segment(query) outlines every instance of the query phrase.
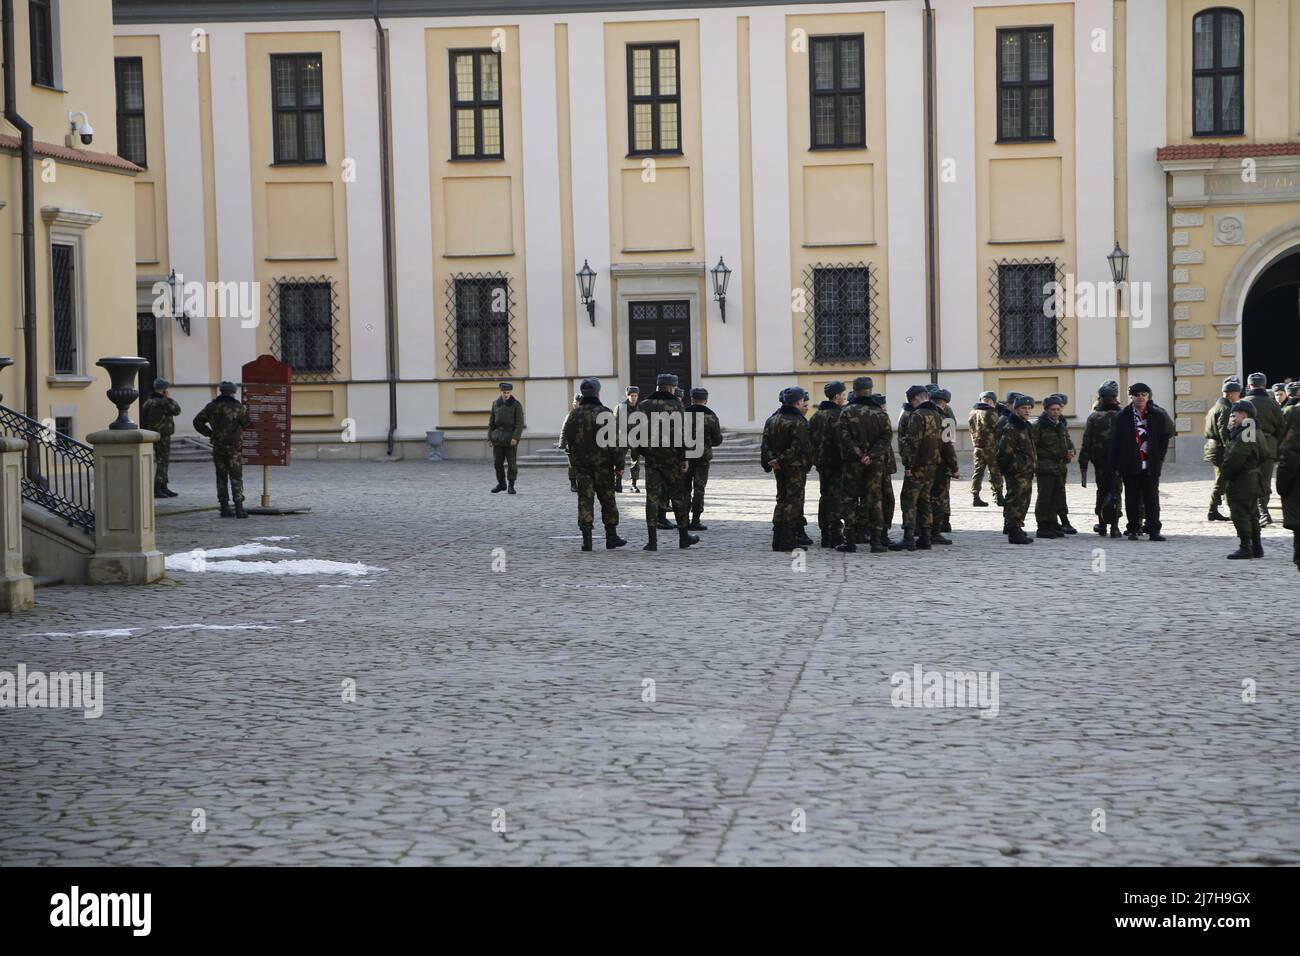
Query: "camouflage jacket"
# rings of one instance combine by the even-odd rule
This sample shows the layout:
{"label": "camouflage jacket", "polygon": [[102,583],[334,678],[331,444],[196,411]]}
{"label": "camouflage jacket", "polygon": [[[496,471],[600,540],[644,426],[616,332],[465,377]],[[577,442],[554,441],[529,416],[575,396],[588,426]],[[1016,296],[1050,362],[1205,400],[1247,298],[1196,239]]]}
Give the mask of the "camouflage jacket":
{"label": "camouflage jacket", "polygon": [[1257,498],[1262,490],[1260,467],[1265,463],[1263,450],[1258,441],[1247,441],[1244,436],[1245,428],[1235,425],[1228,431],[1228,441],[1223,454],[1221,470],[1230,498]]}
{"label": "camouflage jacket", "polygon": [[174,432],[174,416],[181,414],[181,408],[177,402],[172,399],[156,393],[143,403],[141,410],[141,425],[143,429],[154,431],[164,438],[171,436]]}
{"label": "camouflage jacket", "polygon": [[1281,410],[1267,389],[1260,387],[1251,389],[1243,396],[1243,400],[1251,402],[1255,406],[1257,439],[1267,461],[1276,461],[1278,454],[1278,445],[1283,436],[1285,421]]}
{"label": "camouflage jacket", "polygon": [[1012,477],[1022,481],[1032,479],[1036,471],[1036,450],[1030,422],[1021,418],[1017,415],[1011,415],[1003,423],[997,447],[997,459],[999,467],[1005,477]]}
{"label": "camouflage jacket", "polygon": [[1276,476],[1276,489],[1282,500],[1284,528],[1300,533],[1300,412],[1294,412],[1286,418],[1286,431],[1280,443]]}
{"label": "camouflage jacket", "polygon": [[508,402],[498,396],[491,408],[488,426],[488,440],[495,446],[509,446],[512,440],[519,441],[525,428],[525,421],[521,403],[512,397]]}
{"label": "camouflage jacket", "polygon": [[1203,459],[1214,464],[1222,464],[1224,454],[1229,440],[1228,433],[1231,422],[1231,403],[1221,395],[1215,404],[1206,415],[1203,435],[1205,440]]}
{"label": "camouflage jacket", "polygon": [[902,431],[900,422],[899,450],[905,469],[911,470],[942,464],[955,474],[958,470],[954,444],[944,440],[946,417],[932,401],[927,400],[916,406],[906,418],[906,432]]}
{"label": "camouflage jacket", "polygon": [[1079,457],[1080,469],[1086,469],[1091,463],[1100,471],[1108,466],[1110,444],[1115,415],[1120,411],[1120,405],[1113,400],[1103,404],[1099,399],[1094,405],[1085,425]]}
{"label": "camouflage jacket", "polygon": [[[598,396],[584,396],[577,408],[570,411],[561,429],[561,445],[566,450],[571,467],[585,471],[594,472],[602,468],[621,468],[625,450],[617,445],[617,431],[613,429],[612,411],[602,404]],[[597,439],[603,427],[614,432],[615,441],[607,447],[601,447]]]}
{"label": "camouflage jacket", "polygon": [[1035,448],[1036,462],[1035,474],[1064,476],[1068,471],[1068,454],[1072,449],[1067,424],[1063,416],[1054,423],[1045,411],[1032,423],[1031,432]]}
{"label": "camouflage jacket", "polygon": [[782,406],[765,421],[761,447],[761,463],[765,471],[773,471],[769,463],[773,459],[779,461],[782,470],[805,473],[813,464],[813,449],[809,425],[803,414],[794,406]]}
{"label": "camouflage jacket", "polygon": [[683,402],[675,395],[661,390],[657,390],[648,397],[640,400],[635,410],[646,414],[646,440],[638,450],[640,456],[649,463],[662,467],[678,466],[687,459],[684,443],[678,442],[675,447],[650,446],[650,437],[653,433],[662,437],[670,433],[668,427],[657,425],[660,415],[676,413],[678,424],[671,426],[671,434],[681,436],[680,426],[684,410]]}
{"label": "camouflage jacket", "polygon": [[720,421],[717,415],[706,405],[692,404],[685,406],[685,414],[703,416],[703,421],[694,423],[698,429],[702,429],[703,439],[703,452],[700,457],[692,460],[707,462],[712,460],[713,448],[721,444],[722,436]]}
{"label": "camouflage jacket", "polygon": [[968,425],[973,447],[989,452],[994,450],[996,441],[994,430],[999,418],[998,409],[991,405],[984,403],[976,403],[968,416]]}
{"label": "camouflage jacket", "polygon": [[839,418],[838,424],[841,453],[846,461],[860,462],[864,454],[871,457],[873,465],[885,462],[892,453],[892,429],[888,414],[865,398],[854,397],[845,407]]}
{"label": "camouflage jacket", "polygon": [[894,433],[889,415],[885,408],[883,395],[877,401],[875,396],[871,396],[869,408],[872,414],[880,419],[880,426],[882,434],[880,441],[883,446],[885,455],[885,474],[892,475],[897,471],[897,463],[893,443]]}
{"label": "camouflage jacket", "polygon": [[842,453],[839,440],[839,422],[847,405],[842,406],[829,399],[820,403],[817,410],[808,421],[813,451],[813,461],[820,471],[834,471],[840,469],[843,464]]}
{"label": "camouflage jacket", "polygon": [[249,415],[244,405],[232,396],[220,395],[203,408],[193,420],[193,426],[199,434],[210,438],[213,451],[229,454],[241,453],[242,439],[242,429],[250,424]]}

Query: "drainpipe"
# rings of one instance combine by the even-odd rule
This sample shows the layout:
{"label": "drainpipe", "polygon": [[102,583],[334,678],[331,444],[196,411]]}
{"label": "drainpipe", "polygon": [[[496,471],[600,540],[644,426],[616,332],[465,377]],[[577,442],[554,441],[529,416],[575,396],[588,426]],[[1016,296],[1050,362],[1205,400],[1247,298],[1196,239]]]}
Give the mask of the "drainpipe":
{"label": "drainpipe", "polygon": [[377,84],[380,128],[381,194],[383,227],[384,289],[386,333],[386,361],[389,398],[389,427],[387,437],[387,454],[391,457],[394,453],[397,424],[397,398],[395,274],[393,228],[393,199],[390,169],[391,137],[389,105],[388,51],[386,34],[379,18],[379,0],[374,0],[374,20],[376,31],[378,80]]}
{"label": "drainpipe", "polygon": [[23,344],[25,400],[25,414],[30,418],[37,418],[36,317],[34,154],[34,135],[32,126],[17,111],[15,81],[13,0],[3,0],[3,86],[5,119],[19,131],[21,139],[21,186],[23,321]]}
{"label": "drainpipe", "polygon": [[928,366],[931,383],[938,381],[939,348],[937,215],[937,158],[936,135],[934,15],[930,0],[925,0],[923,19],[924,57],[925,185],[926,217],[925,221],[926,263],[926,309],[928,328]]}

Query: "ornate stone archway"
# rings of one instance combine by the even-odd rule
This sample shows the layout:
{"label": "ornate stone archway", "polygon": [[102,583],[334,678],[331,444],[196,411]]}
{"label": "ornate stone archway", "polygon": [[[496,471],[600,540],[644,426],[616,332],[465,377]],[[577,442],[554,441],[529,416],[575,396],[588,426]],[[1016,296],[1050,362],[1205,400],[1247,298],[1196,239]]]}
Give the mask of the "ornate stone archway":
{"label": "ornate stone archway", "polygon": [[1256,279],[1270,266],[1287,255],[1300,251],[1300,219],[1295,219],[1265,234],[1245,249],[1229,275],[1221,295],[1219,315],[1214,324],[1218,338],[1231,338],[1237,340],[1240,357],[1241,327],[1246,299]]}

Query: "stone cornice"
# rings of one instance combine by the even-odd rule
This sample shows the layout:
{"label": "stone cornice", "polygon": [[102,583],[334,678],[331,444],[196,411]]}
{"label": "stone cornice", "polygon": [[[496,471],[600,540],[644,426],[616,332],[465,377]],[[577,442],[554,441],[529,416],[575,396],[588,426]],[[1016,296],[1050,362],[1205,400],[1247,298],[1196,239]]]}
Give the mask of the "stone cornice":
{"label": "stone cornice", "polygon": [[48,224],[69,227],[79,229],[85,229],[99,222],[103,218],[102,213],[55,206],[45,206],[40,209],[42,219]]}

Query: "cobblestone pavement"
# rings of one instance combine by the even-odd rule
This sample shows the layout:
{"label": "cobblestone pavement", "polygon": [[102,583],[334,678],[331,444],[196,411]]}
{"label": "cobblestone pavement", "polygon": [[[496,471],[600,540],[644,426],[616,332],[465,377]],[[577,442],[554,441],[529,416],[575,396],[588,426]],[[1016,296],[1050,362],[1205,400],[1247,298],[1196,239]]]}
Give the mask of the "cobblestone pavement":
{"label": "cobblestone pavement", "polygon": [[[310,515],[220,520],[211,508],[211,471],[196,463],[173,466],[178,497],[159,519],[159,546],[168,555],[292,536],[262,545],[292,549],[230,560],[324,559],[385,569],[365,576],[175,572],[150,589],[60,587],[39,591],[37,611],[0,619],[0,669],[103,671],[104,716],[88,720],[77,710],[0,710],[5,789],[0,805],[0,864],[1145,864],[1300,863],[1300,741],[1296,733],[1300,656],[1289,532],[1265,531],[1266,560],[1228,564],[1232,525],[1203,523],[1209,484],[1204,466],[1177,466],[1164,481],[1167,544],[1102,540],[1089,533],[1092,489],[1068,489],[1079,536],[1019,548],[1004,543],[998,509],[972,509],[964,480],[954,485],[955,547],[880,556],[809,550],[804,571],[769,549],[773,483],[756,468],[715,468],[702,546],[645,553],[642,496],[620,495],[627,549],[582,554],[564,469],[524,470],[518,496],[490,495],[491,465],[464,463],[302,463],[273,476],[278,503],[310,504]],[[891,674],[933,669],[999,673],[998,715],[990,720],[973,708],[894,708]],[[356,702],[344,702],[344,680],[356,680]],[[1254,681],[1256,700],[1243,701],[1243,681]]]}

